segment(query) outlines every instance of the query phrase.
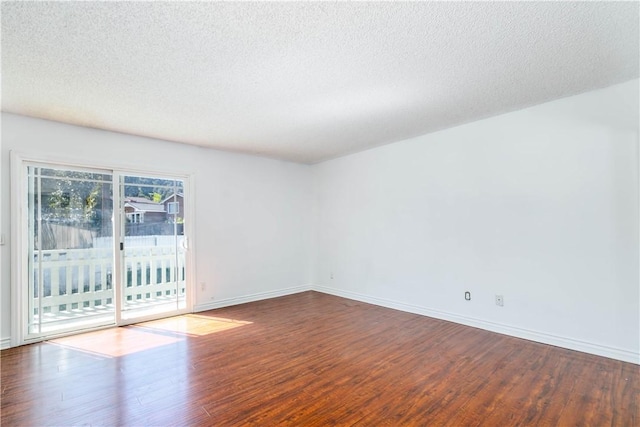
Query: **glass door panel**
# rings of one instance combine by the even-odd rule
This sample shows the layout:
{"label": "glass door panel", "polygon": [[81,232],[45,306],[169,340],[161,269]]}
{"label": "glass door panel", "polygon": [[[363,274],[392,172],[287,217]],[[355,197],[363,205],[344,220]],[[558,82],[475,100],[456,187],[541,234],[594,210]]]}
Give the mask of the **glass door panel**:
{"label": "glass door panel", "polygon": [[122,304],[121,317],[126,320],[141,317],[154,316],[161,313],[169,314],[186,309],[186,281],[184,229],[184,185],[182,180],[125,175],[120,177],[121,210],[122,268]]}
{"label": "glass door panel", "polygon": [[27,165],[28,246],[28,270],[27,334],[30,338],[115,323],[113,278],[112,175],[108,173],[49,166]]}
{"label": "glass door panel", "polygon": [[23,161],[19,178],[24,184],[21,200],[27,210],[26,219],[20,219],[21,240],[26,256],[20,258],[18,270],[26,276],[18,291],[21,310],[20,334],[22,343],[103,326],[125,324],[142,318],[167,316],[188,312],[186,260],[184,180],[162,177],[135,176],[112,170],[97,170],[27,161]]}

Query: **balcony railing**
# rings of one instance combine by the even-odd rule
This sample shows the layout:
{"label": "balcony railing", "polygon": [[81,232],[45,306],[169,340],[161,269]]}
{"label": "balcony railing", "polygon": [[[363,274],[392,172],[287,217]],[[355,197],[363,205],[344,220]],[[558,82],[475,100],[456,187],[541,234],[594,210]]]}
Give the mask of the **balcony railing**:
{"label": "balcony railing", "polygon": [[[113,253],[111,248],[87,248],[89,249],[45,250],[34,255],[34,289],[32,295],[32,310],[34,323],[46,323],[112,312],[114,308],[114,300]],[[123,264],[123,310],[143,308],[174,301],[185,294],[185,272],[184,257],[182,253],[176,254],[176,245],[169,246],[140,246],[127,248]],[[42,268],[41,274],[38,268],[39,260]],[[38,286],[41,278],[42,289]]]}

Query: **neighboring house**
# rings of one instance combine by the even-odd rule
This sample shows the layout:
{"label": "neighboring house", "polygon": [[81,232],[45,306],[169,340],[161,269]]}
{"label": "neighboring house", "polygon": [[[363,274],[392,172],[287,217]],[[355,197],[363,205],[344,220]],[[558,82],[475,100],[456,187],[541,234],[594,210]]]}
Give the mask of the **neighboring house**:
{"label": "neighboring house", "polygon": [[129,223],[141,224],[144,223],[150,224],[157,223],[162,223],[167,220],[167,216],[164,203],[158,203],[143,197],[127,197],[124,201],[124,205],[125,215]]}
{"label": "neighboring house", "polygon": [[[174,214],[179,223],[184,217],[184,194],[179,192],[170,195],[164,199],[160,202],[164,207],[166,213],[166,217],[167,221],[172,222],[174,221]],[[174,212],[169,205],[172,203],[177,203],[178,210]]]}

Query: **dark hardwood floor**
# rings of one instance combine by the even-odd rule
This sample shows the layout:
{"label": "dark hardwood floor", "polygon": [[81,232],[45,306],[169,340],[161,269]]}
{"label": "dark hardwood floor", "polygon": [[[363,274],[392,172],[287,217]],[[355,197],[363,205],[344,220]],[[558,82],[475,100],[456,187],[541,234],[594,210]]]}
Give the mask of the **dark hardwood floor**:
{"label": "dark hardwood floor", "polygon": [[640,426],[640,367],[636,365],[531,342],[456,324],[312,292],[304,293],[140,325],[97,332],[1,351],[1,426],[131,425],[274,426],[384,426],[426,425],[441,426]]}

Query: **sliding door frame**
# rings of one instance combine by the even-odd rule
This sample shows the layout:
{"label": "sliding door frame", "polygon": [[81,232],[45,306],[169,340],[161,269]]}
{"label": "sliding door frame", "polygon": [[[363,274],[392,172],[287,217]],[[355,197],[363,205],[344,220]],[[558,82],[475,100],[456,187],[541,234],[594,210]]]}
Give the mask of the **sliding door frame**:
{"label": "sliding door frame", "polygon": [[[29,275],[28,270],[28,198],[25,191],[27,183],[26,167],[31,164],[36,164],[83,169],[91,169],[111,174],[113,182],[112,194],[114,201],[119,201],[120,193],[120,186],[115,178],[127,174],[143,176],[148,175],[182,180],[184,184],[183,190],[185,203],[184,224],[184,236],[186,243],[185,259],[186,279],[186,304],[185,309],[170,313],[169,316],[192,312],[195,300],[195,221],[194,174],[173,170],[160,170],[132,167],[130,165],[108,164],[65,157],[64,158],[36,153],[10,151],[11,166],[11,321],[11,346],[16,346],[36,342],[55,337],[78,333],[78,331],[55,333],[45,337],[29,338],[28,327],[26,320],[29,299],[28,292]],[[121,233],[122,216],[114,204],[113,218],[114,240],[113,265],[119,281],[114,287],[114,303],[118,304],[122,293],[121,272],[122,265],[120,243],[124,238]],[[166,313],[137,318],[127,321],[122,319],[120,311],[121,305],[117,305],[114,324],[89,328],[86,331],[118,326],[166,317]]]}
{"label": "sliding door frame", "polygon": [[[114,200],[119,200],[118,214],[114,220],[114,225],[119,231],[119,239],[117,259],[114,265],[117,270],[122,283],[126,282],[127,266],[127,250],[131,250],[126,241],[125,223],[126,224],[124,203],[127,185],[142,185],[125,183],[126,178],[155,178],[174,182],[173,191],[174,195],[178,193],[178,189],[175,184],[176,180],[182,182],[182,188],[186,187],[186,179],[174,175],[170,176],[166,174],[159,176],[146,172],[142,174],[134,173],[129,170],[114,170],[112,174],[113,183],[118,186],[118,198],[114,189]],[[182,246],[186,258],[188,251],[189,240],[187,235],[183,234],[184,238],[180,245],[178,243],[176,224],[174,222],[174,234],[172,235],[176,251],[175,255],[176,265],[175,270],[171,272],[174,276],[176,295],[175,308],[168,316],[172,316],[192,312],[187,302],[191,290],[187,288],[183,304],[178,303],[180,299],[179,284],[179,263],[177,258],[180,250],[178,246]],[[162,313],[146,315],[135,315],[135,309],[126,308],[127,303],[124,298],[126,293],[124,286],[118,286],[118,292],[116,305],[117,321],[118,325],[130,324],[154,318],[165,317]],[[187,281],[190,272],[186,271]],[[184,304],[183,308],[178,307]]]}

